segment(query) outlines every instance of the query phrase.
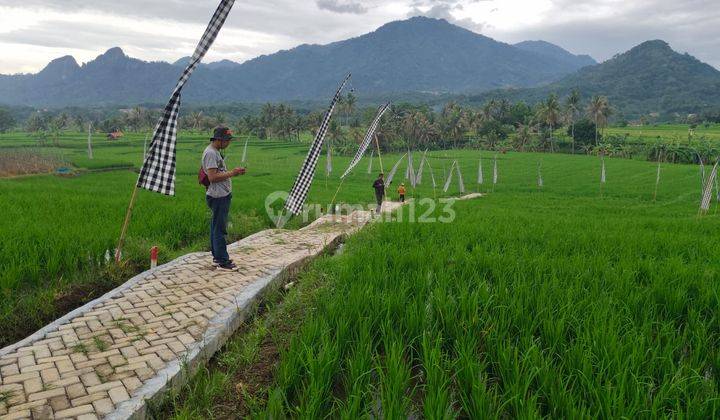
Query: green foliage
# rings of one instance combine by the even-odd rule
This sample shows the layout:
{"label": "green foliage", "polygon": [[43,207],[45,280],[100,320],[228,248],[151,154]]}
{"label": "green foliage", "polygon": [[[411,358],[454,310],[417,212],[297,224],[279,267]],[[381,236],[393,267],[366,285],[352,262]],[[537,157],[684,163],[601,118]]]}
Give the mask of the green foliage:
{"label": "green foliage", "polygon": [[3,133],[14,128],[16,123],[16,122],[11,112],[7,108],[0,107],[0,133]]}
{"label": "green foliage", "polygon": [[667,43],[657,40],[643,43],[596,66],[589,66],[546,86],[524,89],[503,90],[484,93],[470,98],[472,103],[476,104],[485,102],[490,99],[526,100],[530,103],[540,103],[552,92],[565,97],[575,89],[579,89],[585,99],[598,95],[607,96],[622,118],[631,119],[638,119],[651,113],[657,113],[661,121],[671,121],[685,118],[690,114],[702,114],[711,118],[718,115],[720,104],[720,96],[710,92],[716,92],[720,83],[720,71],[687,54],[681,54],[673,51]]}
{"label": "green foliage", "polygon": [[[590,145],[594,144],[595,140],[595,134],[596,128],[595,123],[587,119],[581,119],[575,123],[574,132],[575,140],[578,145]],[[567,135],[570,136],[572,133],[570,126],[567,131]],[[602,136],[598,134],[599,139],[602,140]]]}

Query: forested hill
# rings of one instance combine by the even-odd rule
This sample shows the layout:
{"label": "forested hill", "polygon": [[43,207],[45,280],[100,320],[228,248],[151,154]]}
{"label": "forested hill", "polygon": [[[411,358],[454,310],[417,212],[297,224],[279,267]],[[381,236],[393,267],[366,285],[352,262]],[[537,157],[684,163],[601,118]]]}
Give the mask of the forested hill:
{"label": "forested hill", "polygon": [[[531,87],[555,81],[588,64],[590,59],[585,56],[576,56],[552,44],[532,42],[515,46],[500,42],[438,19],[416,17],[407,20],[388,23],[373,32],[354,38],[326,45],[302,45],[292,49],[253,59],[241,64],[227,61],[202,65],[194,75],[184,92],[184,101],[198,103],[252,102],[327,99],[347,72],[353,72],[352,84],[359,96],[371,96],[412,93],[430,95],[480,92],[505,87]],[[67,56],[54,61],[38,74],[30,75],[0,76],[0,102],[9,105],[53,106],[154,103],[164,103],[186,60],[182,59],[175,63],[147,62],[126,56],[120,48],[113,48],[89,63],[79,65],[73,57]]]}
{"label": "forested hill", "polygon": [[594,95],[606,95],[615,109],[625,117],[632,118],[651,113],[669,114],[676,113],[682,114],[697,113],[707,110],[720,107],[720,71],[688,54],[681,54],[673,50],[666,42],[659,40],[645,42],[599,65],[582,68],[576,73],[543,87],[524,89],[498,90],[469,97],[469,102],[480,103],[492,98],[502,97],[513,100],[524,100],[532,103],[542,100],[552,93],[564,96],[576,88],[586,97]]}

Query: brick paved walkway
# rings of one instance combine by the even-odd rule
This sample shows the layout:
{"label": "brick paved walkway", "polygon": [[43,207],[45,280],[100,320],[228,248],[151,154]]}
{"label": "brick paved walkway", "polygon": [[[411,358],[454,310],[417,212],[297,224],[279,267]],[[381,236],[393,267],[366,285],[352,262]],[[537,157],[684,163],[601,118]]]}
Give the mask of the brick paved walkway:
{"label": "brick paved walkway", "polygon": [[[282,279],[344,236],[364,226],[371,219],[368,212],[356,212],[351,215],[335,219],[325,217],[298,231],[266,230],[230,246],[229,252],[239,267],[239,272],[224,272],[213,269],[209,253],[190,254],[134,278],[121,287],[69,314],[17,344],[0,350],[0,419],[41,418],[141,418],[145,416],[146,400],[156,399],[169,387],[181,384],[194,369],[212,356],[242,322],[248,311],[266,287]],[[386,203],[385,212],[398,208],[398,203]]]}

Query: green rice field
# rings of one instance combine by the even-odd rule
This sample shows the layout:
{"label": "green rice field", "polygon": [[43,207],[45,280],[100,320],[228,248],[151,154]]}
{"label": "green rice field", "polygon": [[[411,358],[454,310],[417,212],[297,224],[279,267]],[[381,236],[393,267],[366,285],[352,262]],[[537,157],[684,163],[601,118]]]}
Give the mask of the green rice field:
{"label": "green rice field", "polygon": [[[433,151],[429,156],[438,184],[454,158],[459,160],[468,192],[485,191],[483,198],[453,203],[456,218],[450,223],[412,223],[407,212],[400,222],[376,223],[349,239],[342,253],[317,260],[298,280],[297,286],[233,338],[207,369],[202,369],[185,388],[160,409],[159,417],[188,418],[258,417],[263,418],[653,418],[657,417],[714,418],[720,414],[719,292],[720,268],[720,219],[715,206],[707,216],[698,217],[701,185],[697,165],[663,165],[657,200],[653,200],[657,165],[646,161],[607,159],[607,184],[600,190],[600,160],[594,156],[512,153],[498,155],[499,184],[491,186],[493,151]],[[144,135],[137,134],[115,143],[98,140],[92,162],[86,156],[84,135],[67,135],[55,149],[69,165],[82,170],[72,177],[45,175],[0,180],[0,231],[0,330],[5,344],[61,310],[58,302],[82,284],[98,284],[98,276],[115,285],[127,275],[104,263],[104,253],[115,245],[136,174],[126,168],[102,173],[86,170],[139,165]],[[188,251],[205,249],[207,216],[202,190],[195,180],[199,157],[208,136],[183,134],[179,140],[177,198],[140,193],[125,255],[136,271],[145,268],[149,246],[160,245],[164,261]],[[304,144],[251,141],[247,176],[235,179],[231,235],[234,240],[272,225],[263,208],[267,193],[289,189],[308,147]],[[365,160],[342,188],[337,201],[370,203],[373,197]],[[323,157],[309,202],[327,203],[349,158],[334,158],[335,171],[325,186]],[[415,198],[460,194],[454,182],[446,194],[433,190],[427,172]],[[33,141],[14,133],[0,137],[0,152]],[[238,165],[243,149],[239,141],[228,153],[228,165]],[[485,185],[476,184],[479,156],[483,157]],[[537,164],[541,163],[545,187],[537,188]],[[385,172],[399,156],[384,156]]]}
{"label": "green rice field", "polygon": [[682,143],[686,142],[690,139],[695,140],[720,141],[720,124],[699,125],[692,129],[687,125],[680,125],[664,124],[662,125],[632,126],[624,127],[610,127],[605,130],[605,134],[625,136],[629,139],[640,142],[652,142],[656,141],[667,142],[678,142]]}
{"label": "green rice field", "polygon": [[[599,183],[600,167],[598,157],[525,154],[499,156],[499,182],[494,192],[478,200],[455,203],[456,219],[451,223],[410,223],[407,212],[401,223],[378,223],[350,239],[342,254],[319,259],[299,280],[299,285],[227,345],[225,351],[164,406],[161,416],[181,419],[242,417],[263,418],[716,418],[720,413],[720,319],[717,310],[720,298],[720,219],[715,210],[699,219],[700,182],[697,166],[663,165],[657,201],[652,201],[657,166],[647,162],[607,159],[608,181],[601,196]],[[466,183],[474,182],[478,151],[454,152],[461,160]],[[545,187],[540,192],[536,186],[537,162],[542,162]],[[491,157],[485,152],[485,180],[490,179]]]}

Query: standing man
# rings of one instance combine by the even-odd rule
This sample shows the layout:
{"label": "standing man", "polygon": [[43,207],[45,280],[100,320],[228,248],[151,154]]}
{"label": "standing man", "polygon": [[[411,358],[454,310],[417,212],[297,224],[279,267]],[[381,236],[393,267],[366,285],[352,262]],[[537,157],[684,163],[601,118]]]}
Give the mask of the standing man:
{"label": "standing man", "polygon": [[206,201],[212,212],[210,227],[210,243],[214,262],[220,269],[233,270],[237,267],[230,259],[228,254],[225,236],[227,232],[227,224],[232,195],[232,187],[231,178],[236,176],[245,174],[245,168],[238,168],[228,171],[220,151],[227,148],[233,138],[230,129],[224,126],[215,127],[211,142],[204,151],[202,158],[202,167],[206,174],[210,184],[207,188]]}
{"label": "standing man", "polygon": [[373,186],[375,192],[377,207],[376,213],[380,213],[383,200],[385,193],[384,174],[380,173],[377,179],[374,181]]}

